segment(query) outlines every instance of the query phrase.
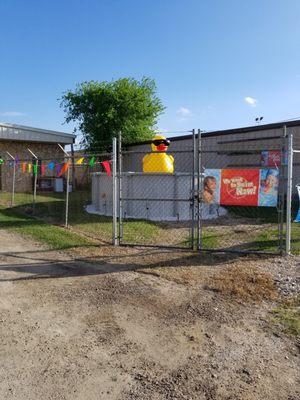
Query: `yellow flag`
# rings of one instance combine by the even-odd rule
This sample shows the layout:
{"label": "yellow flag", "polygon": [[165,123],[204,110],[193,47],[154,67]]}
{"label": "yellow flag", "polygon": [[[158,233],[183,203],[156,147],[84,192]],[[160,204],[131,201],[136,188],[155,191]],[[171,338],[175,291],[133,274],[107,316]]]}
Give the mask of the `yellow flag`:
{"label": "yellow flag", "polygon": [[80,158],[76,161],[77,166],[78,165],[79,165],[83,164],[84,160],[84,157],[82,157]]}
{"label": "yellow flag", "polygon": [[31,173],[32,169],[32,164],[28,163],[28,173]]}

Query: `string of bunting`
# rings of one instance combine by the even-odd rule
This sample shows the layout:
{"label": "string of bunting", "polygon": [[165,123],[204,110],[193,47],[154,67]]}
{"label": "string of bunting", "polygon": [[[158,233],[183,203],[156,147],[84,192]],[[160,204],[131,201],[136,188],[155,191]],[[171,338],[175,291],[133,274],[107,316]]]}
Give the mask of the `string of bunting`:
{"label": "string of bunting", "polygon": [[[11,167],[15,164],[17,168],[18,166],[23,173],[33,173],[34,175],[38,174],[38,170],[40,170],[41,176],[45,175],[47,169],[53,171],[59,177],[66,173],[71,164],[70,160],[62,163],[55,161],[51,161],[46,163],[24,162],[21,161],[18,155],[15,157],[15,161],[9,160],[5,160],[0,156],[0,165],[7,164]],[[93,156],[83,156],[76,160],[75,165],[82,166],[84,165],[92,168],[96,165],[101,165],[108,176],[111,176],[111,168],[112,160],[102,161],[97,161],[97,157]]]}

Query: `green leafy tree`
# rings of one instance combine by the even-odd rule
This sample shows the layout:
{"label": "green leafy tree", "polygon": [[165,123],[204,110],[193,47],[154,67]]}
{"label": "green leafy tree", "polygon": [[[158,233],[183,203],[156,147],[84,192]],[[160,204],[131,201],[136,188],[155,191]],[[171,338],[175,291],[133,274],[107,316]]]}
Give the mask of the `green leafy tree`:
{"label": "green leafy tree", "polygon": [[74,91],[68,91],[63,94],[61,101],[61,106],[66,114],[65,120],[68,123],[72,121],[77,123],[74,131],[80,130],[83,134],[83,143],[87,149],[104,150],[111,143],[112,137],[121,132],[124,142],[129,143],[137,141],[150,139],[153,135],[158,116],[162,113],[165,108],[156,94],[156,86],[154,80],[149,78],[144,78],[139,81],[132,78],[123,78],[109,82],[100,82],[96,81],[84,82],[78,85]]}

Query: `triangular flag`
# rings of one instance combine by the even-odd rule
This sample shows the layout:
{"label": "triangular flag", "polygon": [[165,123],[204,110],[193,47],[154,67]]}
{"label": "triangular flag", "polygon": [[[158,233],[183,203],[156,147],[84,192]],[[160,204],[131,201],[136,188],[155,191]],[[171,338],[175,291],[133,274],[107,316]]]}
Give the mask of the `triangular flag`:
{"label": "triangular flag", "polygon": [[19,156],[17,155],[16,154],[15,161],[15,162],[17,166],[20,162]]}
{"label": "triangular flag", "polygon": [[62,167],[58,175],[59,177],[61,176],[68,170],[69,166],[69,162],[65,162]]}
{"label": "triangular flag", "polygon": [[102,162],[101,163],[101,164],[104,168],[108,176],[111,176],[111,161],[104,161]]}
{"label": "triangular flag", "polygon": [[89,164],[90,165],[88,166],[93,167],[95,163],[95,159],[96,160],[94,156],[90,159]]}
{"label": "triangular flag", "polygon": [[38,171],[38,164],[36,163],[34,164],[33,165],[33,174],[36,175],[37,175]]}
{"label": "triangular flag", "polygon": [[49,165],[47,165],[50,170],[53,170],[55,166],[55,162],[52,161],[47,164]]}
{"label": "triangular flag", "polygon": [[1,157],[0,160],[0,165],[4,164],[4,161]]}
{"label": "triangular flag", "polygon": [[78,165],[79,165],[83,164],[84,160],[84,157],[82,157],[80,158],[76,161],[77,166]]}
{"label": "triangular flag", "polygon": [[26,170],[27,164],[28,163],[24,162],[22,164],[22,172],[25,173],[26,173]]}
{"label": "triangular flag", "polygon": [[42,176],[45,175],[46,167],[44,164],[41,164],[41,174]]}
{"label": "triangular flag", "polygon": [[27,165],[28,169],[28,173],[31,173],[32,169],[32,164],[28,163],[28,167]]}

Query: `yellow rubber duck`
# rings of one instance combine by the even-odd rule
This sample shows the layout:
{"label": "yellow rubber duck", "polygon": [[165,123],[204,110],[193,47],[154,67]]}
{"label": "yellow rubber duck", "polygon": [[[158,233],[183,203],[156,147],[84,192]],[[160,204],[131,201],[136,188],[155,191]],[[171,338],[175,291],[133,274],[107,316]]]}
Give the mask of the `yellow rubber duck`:
{"label": "yellow rubber duck", "polygon": [[153,139],[151,143],[152,153],[146,154],[143,158],[143,172],[148,173],[174,173],[174,160],[173,156],[167,155],[166,152],[170,143],[170,141],[165,138],[165,136],[160,135],[156,135]]}

